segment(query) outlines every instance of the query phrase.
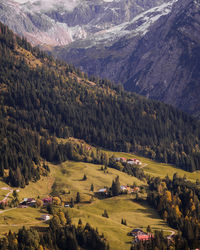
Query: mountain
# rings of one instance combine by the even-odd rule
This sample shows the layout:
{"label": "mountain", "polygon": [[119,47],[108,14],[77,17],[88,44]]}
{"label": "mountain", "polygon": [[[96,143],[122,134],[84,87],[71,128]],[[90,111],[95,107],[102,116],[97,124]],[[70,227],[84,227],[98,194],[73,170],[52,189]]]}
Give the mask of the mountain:
{"label": "mountain", "polygon": [[108,29],[112,27],[131,20],[140,13],[166,1],[167,0],[146,1],[140,1],[126,0],[128,1],[116,0],[111,1],[101,0],[90,1],[86,0],[82,1],[78,0],[68,1],[61,0],[57,1],[47,0],[38,0],[40,1],[32,0],[31,1],[25,0],[2,0],[0,4],[0,21],[7,25],[15,32],[20,35],[26,36],[28,40],[34,44],[53,46],[58,45],[67,45],[77,40],[84,39],[94,34]]}
{"label": "mountain", "polygon": [[32,1],[22,0],[2,0],[0,4],[0,20],[11,28],[18,34],[24,36],[33,44],[49,50],[52,54],[61,59],[73,64],[89,74],[109,79],[117,83],[122,83],[127,90],[133,91],[150,98],[170,104],[197,117],[200,117],[200,105],[198,99],[199,87],[199,47],[200,41],[199,32],[199,3],[195,0],[187,0],[169,1],[163,0],[149,1],[121,0],[67,1],[60,0],[56,2],[49,0]]}
{"label": "mountain", "polygon": [[57,60],[41,51],[37,48],[33,48],[25,39],[21,39],[5,26],[0,23],[0,175],[12,185],[24,187],[31,180],[37,181],[41,174],[46,174],[48,167],[42,163],[43,159],[53,162],[61,162],[67,159],[81,160],[77,152],[83,151],[80,147],[76,148],[70,144],[59,144],[56,139],[73,137],[81,139],[93,145],[119,151],[132,151],[163,162],[167,162],[189,171],[199,170],[200,162],[200,151],[199,147],[200,137],[200,125],[198,121],[172,107],[125,91],[119,86],[114,85],[106,80],[102,80],[92,77],[88,79],[87,75],[71,66]]}
{"label": "mountain", "polygon": [[198,93],[200,92],[199,57],[200,59],[200,36],[199,34],[200,6],[198,2],[194,0],[179,0],[179,1],[166,3],[142,13],[133,19],[133,20],[109,29],[106,32],[97,34],[87,39],[75,42],[64,48],[60,47],[54,48],[54,55],[74,64],[91,75],[97,75],[124,84],[125,89],[136,92],[150,98],[162,101],[172,105],[193,115],[200,117],[200,106]]}

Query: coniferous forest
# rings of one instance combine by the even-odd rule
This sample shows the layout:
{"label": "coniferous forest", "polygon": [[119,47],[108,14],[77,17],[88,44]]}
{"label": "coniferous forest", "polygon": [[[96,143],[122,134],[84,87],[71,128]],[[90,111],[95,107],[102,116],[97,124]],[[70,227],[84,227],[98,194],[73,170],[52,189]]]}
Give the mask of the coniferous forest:
{"label": "coniferous forest", "polygon": [[[184,113],[170,106],[144,98],[132,93],[125,92],[121,86],[114,85],[108,81],[92,77],[88,79],[87,75],[70,65],[56,60],[42,52],[38,48],[34,48],[24,39],[18,37],[4,25],[0,23],[0,143],[0,175],[5,176],[8,183],[15,186],[25,186],[31,180],[37,181],[45,170],[41,163],[41,159],[55,160],[53,156],[58,148],[52,138],[56,137],[65,138],[72,137],[83,139],[88,143],[113,150],[119,151],[134,152],[162,162],[171,163],[187,171],[194,171],[200,168],[200,125],[198,121]],[[66,150],[67,147],[60,147],[61,151]],[[4,172],[9,169],[8,177]],[[60,156],[65,154],[59,151]],[[61,162],[62,157],[58,157]]]}

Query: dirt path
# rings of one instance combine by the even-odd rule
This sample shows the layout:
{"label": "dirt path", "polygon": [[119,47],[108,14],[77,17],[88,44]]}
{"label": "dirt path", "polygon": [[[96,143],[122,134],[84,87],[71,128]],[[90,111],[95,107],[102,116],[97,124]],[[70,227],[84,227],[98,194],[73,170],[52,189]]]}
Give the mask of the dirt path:
{"label": "dirt path", "polygon": [[0,214],[4,213],[11,210],[18,208],[16,207],[8,209],[7,209],[0,211]]}
{"label": "dirt path", "polygon": [[171,234],[166,238],[171,239],[172,237],[173,236],[177,233],[175,231],[171,230],[163,229],[162,231],[170,232]]}
{"label": "dirt path", "polygon": [[146,164],[141,165],[139,168],[141,169],[148,165],[149,164],[144,163]]}
{"label": "dirt path", "polygon": [[[9,192],[5,195],[4,199],[0,201],[1,202],[3,202],[7,200],[9,196],[13,193],[13,189],[12,189],[8,187],[2,187],[1,190],[8,190]],[[19,192],[19,190],[15,190],[18,192]]]}
{"label": "dirt path", "polygon": [[11,188],[7,187],[2,187],[1,190],[5,190],[9,191],[5,196],[0,202],[5,202],[8,198],[13,192],[13,190]]}
{"label": "dirt path", "polygon": [[25,223],[13,224],[0,224],[0,228],[1,226],[4,227],[2,226],[9,227],[7,226],[12,227],[21,227],[25,225],[29,225],[30,226],[40,224],[42,223],[42,221],[38,221],[38,222],[31,223],[29,222]]}

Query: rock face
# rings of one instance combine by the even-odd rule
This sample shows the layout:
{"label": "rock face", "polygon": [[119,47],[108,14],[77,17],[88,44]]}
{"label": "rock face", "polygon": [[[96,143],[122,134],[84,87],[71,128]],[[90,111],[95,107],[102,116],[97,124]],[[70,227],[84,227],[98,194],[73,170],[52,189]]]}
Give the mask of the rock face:
{"label": "rock face", "polygon": [[112,0],[62,0],[54,1],[52,0],[0,0],[0,21],[7,25],[15,32],[20,35],[26,36],[31,43],[35,44],[50,45],[55,46],[66,45],[74,41],[87,38],[99,32],[103,32],[110,28],[125,22],[128,22],[140,13],[167,1],[168,0]]}
{"label": "rock face", "polygon": [[36,12],[32,10],[31,5],[28,9],[28,6],[19,3],[15,1],[7,0],[2,0],[0,3],[0,21],[5,24],[9,26],[12,30],[21,36],[24,36],[35,45],[43,45],[43,44],[55,46],[56,45],[65,45],[71,42],[72,40],[69,29],[68,29],[67,25],[56,22],[52,20],[46,15],[41,12]]}
{"label": "rock face", "polygon": [[[107,46],[103,46],[100,38],[94,45],[94,39],[88,40],[85,44],[78,42],[71,44],[68,48],[58,49],[54,52],[59,56],[62,55],[62,58],[73,63],[89,73],[110,79],[114,81],[123,83],[126,89],[166,103],[171,104],[195,116],[200,117],[200,103],[199,101],[200,89],[200,3],[195,0],[180,0],[177,2],[164,4],[165,7],[157,7],[142,13],[138,19],[134,20],[120,30],[121,34],[111,42],[107,42]],[[122,32],[129,30],[130,32],[126,34]]]}
{"label": "rock face", "polygon": [[173,9],[170,14],[159,19],[151,28],[150,32],[144,37],[140,41],[128,60],[126,71],[127,77],[125,81],[125,87],[129,90],[131,90],[154,99],[157,99],[173,105],[183,110],[200,117],[200,104],[199,100],[200,90],[200,20],[200,3],[196,1],[180,1],[175,4]]}

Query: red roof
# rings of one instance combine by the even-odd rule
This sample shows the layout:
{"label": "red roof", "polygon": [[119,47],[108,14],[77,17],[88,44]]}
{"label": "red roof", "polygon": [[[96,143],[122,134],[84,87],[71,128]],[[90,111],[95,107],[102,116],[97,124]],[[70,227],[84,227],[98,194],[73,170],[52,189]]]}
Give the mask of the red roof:
{"label": "red roof", "polygon": [[139,241],[144,241],[149,240],[154,236],[150,235],[138,235],[137,238]]}
{"label": "red roof", "polygon": [[45,203],[47,203],[52,202],[52,198],[50,197],[51,198],[45,198],[41,200]]}
{"label": "red roof", "polygon": [[122,157],[119,158],[122,160],[126,160],[126,158]]}

